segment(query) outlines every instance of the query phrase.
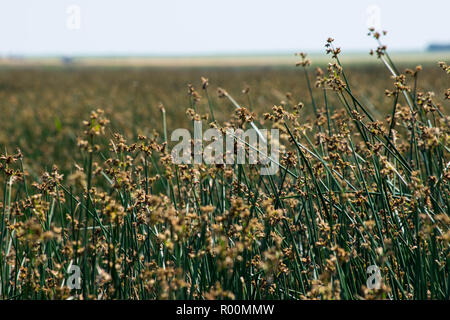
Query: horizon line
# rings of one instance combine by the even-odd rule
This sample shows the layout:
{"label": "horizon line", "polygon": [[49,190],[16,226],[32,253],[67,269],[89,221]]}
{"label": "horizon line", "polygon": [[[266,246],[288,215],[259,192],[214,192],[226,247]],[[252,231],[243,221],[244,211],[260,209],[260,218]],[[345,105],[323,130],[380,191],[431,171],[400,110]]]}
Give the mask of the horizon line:
{"label": "horizon line", "polygon": [[[60,53],[11,53],[0,52],[0,59],[11,58],[194,58],[217,57],[251,57],[258,56],[262,57],[285,56],[295,56],[295,53],[304,52],[309,55],[326,55],[325,50],[268,50],[230,51],[221,51],[215,52],[207,51],[203,52],[181,53],[170,52],[162,53],[131,53],[121,52],[89,53],[72,53],[74,54],[60,52]],[[424,53],[450,52],[449,50],[435,51],[430,50],[426,48],[390,49],[391,53],[411,54]],[[365,54],[369,55],[370,49],[353,49],[347,51],[343,50],[341,54]]]}

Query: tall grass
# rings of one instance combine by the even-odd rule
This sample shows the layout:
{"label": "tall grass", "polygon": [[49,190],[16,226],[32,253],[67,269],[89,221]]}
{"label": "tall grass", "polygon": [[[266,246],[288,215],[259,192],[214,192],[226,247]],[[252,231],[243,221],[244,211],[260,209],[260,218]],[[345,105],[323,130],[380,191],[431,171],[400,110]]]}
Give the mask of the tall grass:
{"label": "tall grass", "polygon": [[[191,118],[219,128],[234,127],[280,128],[281,161],[278,175],[261,176],[257,165],[175,165],[170,156],[165,108],[161,106],[163,135],[140,136],[130,144],[119,133],[109,134],[107,116],[100,110],[94,111],[84,124],[85,130],[76,142],[85,159],[69,177],[63,177],[55,167],[32,183],[22,162],[32,161],[19,153],[2,155],[0,167],[4,177],[0,227],[0,298],[5,299],[229,299],[450,299],[449,242],[450,238],[449,195],[449,119],[443,107],[434,103],[432,94],[417,91],[420,68],[400,74],[382,45],[377,50],[378,57],[393,75],[393,88],[385,93],[392,98],[392,112],[384,119],[378,119],[356,94],[357,89],[351,87],[339,59],[340,51],[329,38],[327,49],[333,59],[326,70],[317,69],[315,87],[306,54],[298,64],[309,86],[303,103],[288,103],[274,107],[259,119],[223,89],[218,94],[224,98],[221,108],[235,111],[227,123],[219,123],[215,117],[220,111],[210,98],[207,79],[202,79],[202,88],[207,99],[211,124],[206,115],[201,115],[197,103],[201,97],[193,86],[189,87],[191,109],[186,112]],[[367,267],[375,264],[381,269],[382,281],[380,289],[367,289]],[[73,265],[80,266],[82,282],[80,289],[68,289],[68,268]],[[312,110],[316,121],[307,124],[304,115]],[[450,68],[441,63],[444,78]],[[110,142],[108,147],[102,143],[106,135]],[[321,93],[320,99],[312,93],[315,89]]]}

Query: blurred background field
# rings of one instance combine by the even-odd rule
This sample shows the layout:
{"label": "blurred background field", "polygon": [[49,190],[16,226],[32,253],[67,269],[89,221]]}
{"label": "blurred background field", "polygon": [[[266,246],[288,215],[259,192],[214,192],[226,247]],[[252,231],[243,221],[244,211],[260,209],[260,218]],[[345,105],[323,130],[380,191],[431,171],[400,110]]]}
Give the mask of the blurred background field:
{"label": "blurred background field", "polygon": [[[70,56],[65,57],[48,55],[43,57],[37,56],[8,56],[0,57],[0,66],[5,67],[11,66],[21,67],[25,66],[34,67],[76,66],[81,67],[160,67],[165,68],[210,67],[292,67],[296,61],[294,54],[290,54],[284,53],[227,54],[221,55],[209,54],[211,55],[168,55],[116,56],[112,55],[104,56],[78,56],[74,57]],[[409,63],[434,63],[437,61],[446,61],[450,56],[450,51],[448,50],[426,51],[417,51],[411,50],[399,51],[391,53],[392,58],[396,61],[404,64]],[[355,65],[370,65],[378,63],[377,59],[367,54],[367,52],[350,51],[341,56],[340,60],[344,63]],[[313,65],[322,65],[329,62],[330,58],[320,52],[315,52],[308,55],[312,60]]]}
{"label": "blurred background field", "polygon": [[[78,58],[68,61],[57,58],[2,59],[0,70],[0,106],[2,117],[2,124],[0,128],[0,145],[2,152],[13,153],[18,146],[24,154],[26,168],[34,178],[55,164],[65,172],[71,171],[80,151],[76,147],[77,136],[81,131],[81,122],[93,109],[102,108],[111,120],[110,132],[119,132],[132,141],[140,134],[148,135],[154,130],[161,132],[162,126],[159,104],[163,104],[167,113],[168,132],[180,127],[190,127],[185,111],[190,105],[187,86],[191,83],[201,96],[198,106],[202,114],[208,114],[208,102],[205,93],[201,88],[201,76],[209,79],[208,95],[214,107],[216,118],[223,124],[235,110],[229,102],[218,98],[217,88],[221,87],[228,91],[238,102],[258,114],[258,122],[263,123],[262,114],[270,111],[273,105],[292,106],[302,101],[305,105],[302,115],[306,124],[313,116],[307,84],[302,69],[294,67],[297,58],[293,55],[260,56],[231,56],[142,58]],[[342,60],[352,87],[357,95],[380,120],[391,111],[392,103],[384,94],[385,89],[393,90],[393,81],[387,69],[375,56],[359,53],[342,54]],[[448,61],[448,52],[428,53],[394,53],[392,57],[402,71],[420,64],[424,67],[419,76],[419,91],[435,91],[437,103],[443,102],[445,89],[449,87],[448,79],[442,76],[437,61]],[[325,55],[311,54],[312,65],[309,69],[309,79],[314,87],[316,66],[324,69],[331,58]],[[322,99],[320,90],[313,90],[318,100]],[[245,88],[249,89],[247,94],[243,93]],[[333,95],[329,95],[332,103]]]}

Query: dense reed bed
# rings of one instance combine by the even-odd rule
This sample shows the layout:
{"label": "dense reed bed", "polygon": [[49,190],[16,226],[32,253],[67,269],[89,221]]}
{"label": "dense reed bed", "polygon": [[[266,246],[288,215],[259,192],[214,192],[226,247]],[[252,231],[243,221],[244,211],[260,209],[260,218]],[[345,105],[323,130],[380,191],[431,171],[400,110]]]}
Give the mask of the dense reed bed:
{"label": "dense reed bed", "polygon": [[[44,88],[40,96],[50,105],[13,109],[37,100],[35,87],[24,91],[20,81],[9,84],[3,80],[3,111],[12,121],[5,124],[1,139],[6,150],[0,159],[3,189],[0,205],[0,299],[450,299],[449,248],[450,235],[449,198],[449,147],[450,131],[448,109],[450,67],[441,62],[429,77],[421,67],[399,71],[381,44],[374,54],[386,71],[368,72],[363,76],[339,63],[340,49],[329,39],[326,46],[331,64],[313,69],[305,54],[300,54],[297,70],[267,70],[267,74],[276,73],[279,83],[270,83],[261,75],[247,88],[230,72],[229,89],[222,82],[218,95],[212,90],[208,79],[202,78],[197,87],[177,88],[172,91],[161,90],[148,102],[139,87],[149,84],[128,81],[129,74],[111,90],[99,80],[85,78],[84,71],[74,71],[73,81],[98,81],[98,88],[84,87],[81,102],[76,93],[54,92]],[[259,165],[175,165],[171,156],[170,131],[178,127],[193,128],[193,120],[203,121],[203,127],[248,128],[251,122],[259,128],[280,129],[280,169],[276,175],[260,175]],[[378,289],[368,289],[368,267],[374,265],[381,270],[381,283]],[[80,267],[80,288],[69,289],[68,284],[73,284],[73,266]],[[12,152],[10,138],[23,149]],[[285,92],[280,91],[280,83],[285,84],[284,72],[288,74]],[[125,99],[118,91],[136,91]],[[116,98],[120,99],[115,108],[107,104]],[[53,78],[46,81],[61,81],[56,70]],[[39,124],[50,119],[53,127]],[[432,93],[432,83],[442,90]],[[426,78],[425,91],[420,83]],[[89,116],[86,108],[94,109]],[[23,71],[8,71],[16,75]]]}

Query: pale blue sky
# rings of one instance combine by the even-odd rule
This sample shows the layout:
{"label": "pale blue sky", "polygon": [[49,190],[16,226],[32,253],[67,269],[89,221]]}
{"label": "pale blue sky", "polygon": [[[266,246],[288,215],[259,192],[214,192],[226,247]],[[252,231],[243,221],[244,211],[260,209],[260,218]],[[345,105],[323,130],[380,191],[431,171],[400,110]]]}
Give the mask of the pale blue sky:
{"label": "pale blue sky", "polygon": [[[122,1],[108,0],[0,0],[0,54],[21,54],[44,55],[50,54],[81,55],[104,55],[225,54],[310,51],[321,51],[328,36],[335,38],[337,45],[348,51],[367,51],[375,46],[374,41],[366,36],[368,14],[367,10],[370,5],[377,5],[380,10],[381,27],[389,31],[386,42],[392,50],[423,50],[429,42],[450,42],[450,0],[409,1],[359,0],[348,1],[340,0],[304,1],[282,0],[271,1],[263,0],[226,0],[222,1],[206,0],[161,0],[157,1],[131,0]],[[71,30],[66,26],[69,15],[66,11],[71,4],[78,5],[81,11],[80,29]]]}

